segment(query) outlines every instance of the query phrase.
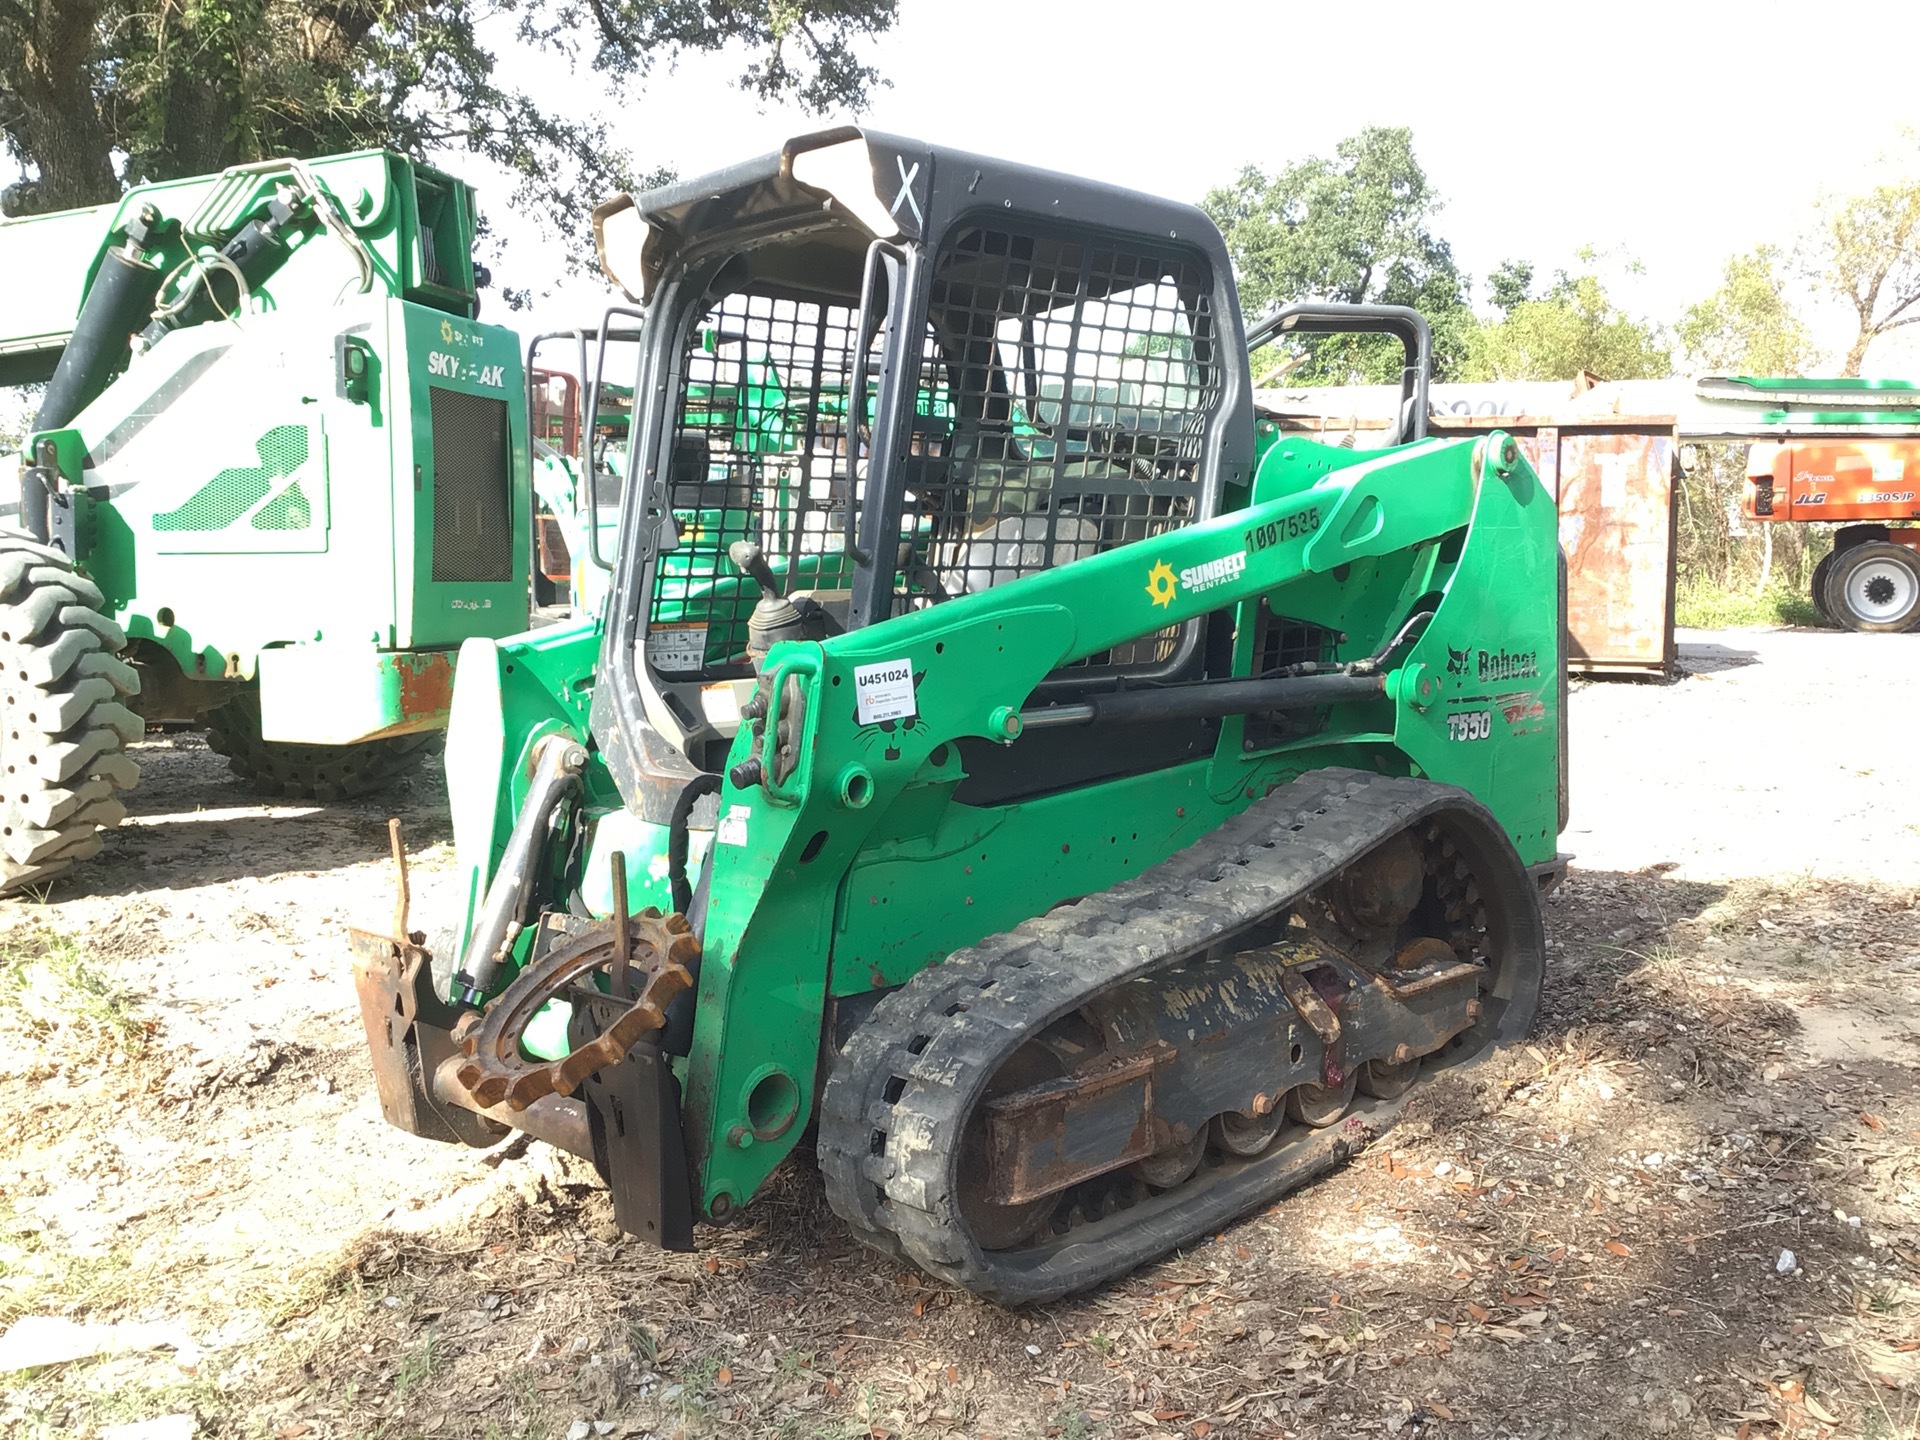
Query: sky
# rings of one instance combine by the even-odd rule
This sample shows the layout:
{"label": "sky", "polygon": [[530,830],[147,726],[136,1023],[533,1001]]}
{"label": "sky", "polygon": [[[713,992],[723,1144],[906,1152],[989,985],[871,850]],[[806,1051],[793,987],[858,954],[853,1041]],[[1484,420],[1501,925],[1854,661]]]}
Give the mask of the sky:
{"label": "sky", "polygon": [[[1229,0],[900,0],[899,22],[865,48],[885,82],[864,114],[817,115],[757,102],[736,84],[745,62],[739,52],[662,62],[636,96],[610,101],[598,77],[516,43],[506,23],[493,22],[501,78],[563,114],[602,113],[641,171],[667,166],[686,178],[777,148],[785,138],[846,121],[1193,201],[1253,163],[1271,172],[1372,125],[1406,125],[1443,208],[1434,222],[1485,304],[1484,278],[1506,258],[1528,259],[1543,280],[1593,246],[1618,304],[1666,324],[1715,287],[1727,258],[1765,241],[1787,248],[1809,227],[1820,195],[1864,189],[1902,148],[1920,169],[1920,92],[1912,85],[1911,0],[1860,0],[1837,11],[1772,1],[1620,0],[1605,6],[1482,0],[1301,5]],[[444,162],[475,185],[505,248],[495,268],[502,283],[545,294],[532,315],[488,314],[529,332],[594,322],[612,293],[594,280],[566,279],[565,254],[532,217],[507,207],[512,181],[462,153]],[[1868,373],[1920,373],[1920,325],[1876,345]],[[1804,306],[1832,362],[1851,340],[1851,314],[1806,296]]]}
{"label": "sky", "polygon": [[[898,24],[867,49],[886,81],[864,116],[810,116],[794,108],[764,107],[736,87],[740,56],[697,57],[657,69],[636,101],[618,107],[613,130],[643,168],[668,165],[686,177],[777,148],[785,137],[851,119],[880,129],[1194,201],[1250,163],[1270,170],[1332,148],[1367,125],[1409,125],[1421,163],[1446,204],[1434,224],[1485,299],[1484,277],[1507,257],[1527,258],[1544,278],[1590,245],[1608,253],[1617,298],[1633,311],[1667,321],[1715,287],[1727,258],[1765,240],[1788,247],[1810,222],[1819,195],[1865,187],[1920,118],[1907,33],[1913,6],[1867,0],[1830,12],[1800,4],[1622,0],[1607,6],[1457,0],[1452,4],[1301,5],[1204,0],[1146,5],[1116,0],[901,0]],[[529,219],[495,212],[508,241],[503,279],[539,288],[557,274],[560,251],[538,241]],[[522,54],[503,63],[503,76],[558,104],[592,87],[554,60]],[[601,287],[574,282],[536,309],[539,325],[578,323],[605,302]],[[1847,315],[1817,315],[1817,337],[1833,350],[1851,338]],[[1890,344],[1869,358],[1920,366],[1920,344]]]}

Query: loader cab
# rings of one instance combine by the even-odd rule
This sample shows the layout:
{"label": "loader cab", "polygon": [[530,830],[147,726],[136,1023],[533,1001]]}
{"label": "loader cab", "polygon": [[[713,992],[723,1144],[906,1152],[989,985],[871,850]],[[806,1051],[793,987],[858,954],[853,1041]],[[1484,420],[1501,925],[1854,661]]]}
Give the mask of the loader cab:
{"label": "loader cab", "polygon": [[[687,766],[717,769],[754,681],[749,625],[762,588],[735,563],[737,541],[759,547],[772,583],[800,602],[820,635],[868,626],[1209,518],[1251,471],[1253,427],[1243,339],[1225,246],[1206,216],[1186,205],[869,132],[845,128],[792,141],[779,152],[699,180],[603,204],[594,217],[602,265],[647,311],[618,558],[594,719],[628,799],[677,792]],[[1168,629],[1063,669],[1044,686],[1059,699],[1131,682],[1194,678],[1220,662],[1226,638],[1201,621]],[[1209,738],[1177,739],[1182,756]]]}

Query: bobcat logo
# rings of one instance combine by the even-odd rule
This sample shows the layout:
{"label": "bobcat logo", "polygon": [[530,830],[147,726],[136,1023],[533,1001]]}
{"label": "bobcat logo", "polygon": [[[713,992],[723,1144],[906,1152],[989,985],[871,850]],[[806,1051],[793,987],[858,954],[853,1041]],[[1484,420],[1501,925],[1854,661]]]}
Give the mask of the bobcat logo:
{"label": "bobcat logo", "polygon": [[[905,718],[878,722],[861,728],[861,744],[871,746],[879,736],[886,736],[887,743],[883,751],[883,758],[888,762],[900,760],[902,752],[897,742],[900,735],[929,728],[924,719],[917,714]],[[916,691],[928,672],[921,669],[913,673],[913,681]],[[854,724],[859,725],[857,705],[853,716]]]}
{"label": "bobcat logo", "polygon": [[1470,649],[1456,649],[1448,644],[1448,658],[1446,669],[1449,674],[1460,676],[1466,675],[1469,669]]}

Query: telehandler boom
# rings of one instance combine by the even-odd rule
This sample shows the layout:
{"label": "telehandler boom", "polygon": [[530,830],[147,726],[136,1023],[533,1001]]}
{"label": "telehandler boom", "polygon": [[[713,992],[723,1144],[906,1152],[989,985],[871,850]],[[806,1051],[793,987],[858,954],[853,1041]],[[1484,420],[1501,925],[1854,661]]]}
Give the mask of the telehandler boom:
{"label": "telehandler boom", "polygon": [[[1526,1034],[1545,959],[1540,901],[1564,818],[1563,585],[1553,503],[1510,438],[1425,439],[1428,331],[1413,311],[1303,306],[1244,330],[1221,236],[1194,207],[868,131],[841,129],[792,140],[777,153],[596,211],[602,265],[647,310],[615,574],[599,619],[463,648],[446,755],[467,909],[438,960],[400,907],[390,934],[355,931],[356,979],[385,1115],[414,1134],[484,1146],[516,1127],[592,1158],[627,1232],[687,1249],[697,1220],[726,1221],[810,1135],[831,1204],[858,1238],[1002,1303],[1037,1301],[1100,1283],[1213,1230],[1351,1154],[1394,1117],[1410,1087]],[[1385,331],[1405,346],[1401,445],[1364,454],[1287,437],[1253,408],[1249,346],[1321,330]],[[780,375],[791,442],[768,448],[707,399],[734,365],[712,335],[742,335]]]}

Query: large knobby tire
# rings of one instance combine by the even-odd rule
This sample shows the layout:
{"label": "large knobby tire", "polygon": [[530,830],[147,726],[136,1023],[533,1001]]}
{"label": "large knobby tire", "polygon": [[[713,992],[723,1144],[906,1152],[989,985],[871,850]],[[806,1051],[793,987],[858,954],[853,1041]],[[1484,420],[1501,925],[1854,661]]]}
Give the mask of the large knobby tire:
{"label": "large knobby tire", "polygon": [[1825,582],[1826,609],[1835,621],[1850,630],[1873,633],[1897,633],[1912,630],[1920,619],[1920,555],[1909,547],[1885,542],[1870,542],[1850,547],[1834,559]]}
{"label": "large knobby tire", "polygon": [[102,849],[102,833],[126,816],[119,795],[134,785],[140,771],[125,749],[144,735],[144,722],[123,701],[140,690],[137,671],[117,654],[126,644],[124,631],[107,616],[103,593],[59,551],[14,534],[0,533],[0,785],[0,894],[11,894],[44,884]]}
{"label": "large knobby tire", "polygon": [[263,796],[324,801],[354,798],[381,789],[441,752],[442,732],[432,731],[338,746],[263,740],[258,692],[250,691],[207,715],[206,737],[210,748],[228,759],[229,769],[251,789]]}
{"label": "large knobby tire", "polygon": [[1825,592],[1826,585],[1835,559],[1844,552],[1836,550],[1823,557],[1815,565],[1810,582],[1810,597],[1818,614],[1830,624],[1838,624],[1828,607]]}

